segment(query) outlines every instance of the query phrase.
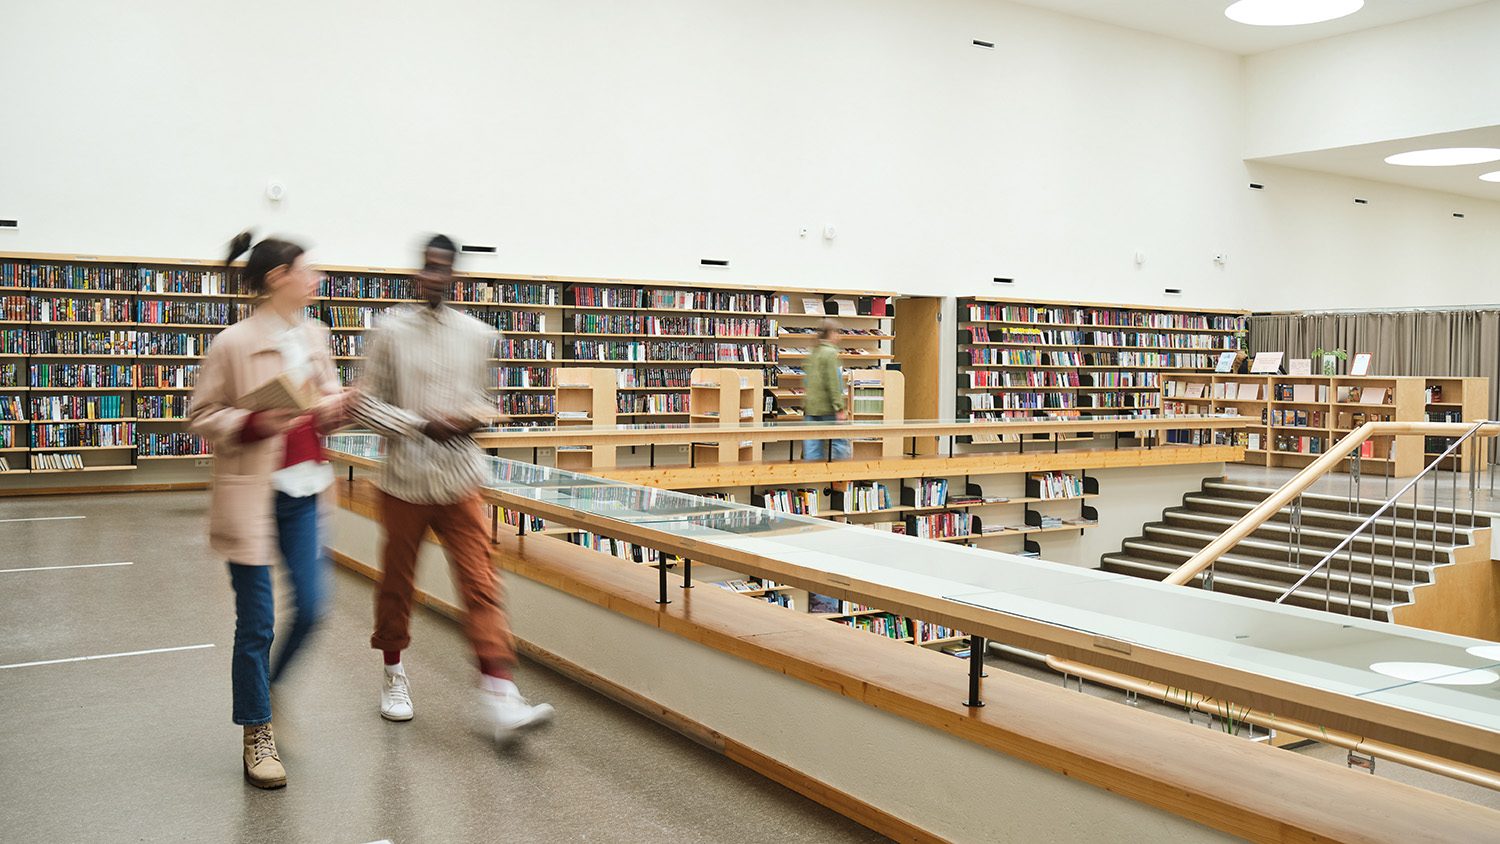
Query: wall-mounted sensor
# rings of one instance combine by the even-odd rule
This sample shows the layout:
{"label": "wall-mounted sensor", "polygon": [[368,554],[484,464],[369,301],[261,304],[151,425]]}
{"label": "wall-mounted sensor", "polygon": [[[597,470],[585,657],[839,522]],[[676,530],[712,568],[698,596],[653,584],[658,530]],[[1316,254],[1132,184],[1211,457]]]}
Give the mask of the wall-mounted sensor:
{"label": "wall-mounted sensor", "polygon": [[1216,253],[1213,260],[1216,264],[1223,265],[1227,260],[1227,253]]}
{"label": "wall-mounted sensor", "polygon": [[1133,257],[1135,265],[1143,265],[1146,260],[1146,253],[1142,250],[1136,250]]}
{"label": "wall-mounted sensor", "polygon": [[836,236],[836,228],[832,225],[826,225],[823,231],[823,237],[827,240],[833,240]]}
{"label": "wall-mounted sensor", "polygon": [[268,198],[273,201],[279,201],[285,198],[286,188],[284,183],[278,180],[271,180],[268,185],[266,191]]}

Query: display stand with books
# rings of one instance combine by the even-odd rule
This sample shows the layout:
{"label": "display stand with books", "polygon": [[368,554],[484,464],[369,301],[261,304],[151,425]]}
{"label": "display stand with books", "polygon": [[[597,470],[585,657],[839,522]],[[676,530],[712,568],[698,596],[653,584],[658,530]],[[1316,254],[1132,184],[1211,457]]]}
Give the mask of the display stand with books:
{"label": "display stand with books", "polygon": [[[695,368],[691,372],[689,403],[692,423],[696,426],[715,424],[759,426],[762,422],[761,399],[764,393],[763,371],[755,369]],[[743,442],[736,440],[695,442],[692,446],[692,465],[703,463],[728,463],[760,460],[761,446],[758,442]]]}
{"label": "display stand with books", "polygon": [[[597,427],[616,425],[616,373],[613,369],[589,367],[581,368],[563,367],[556,371],[557,389],[557,426],[572,426]],[[556,465],[560,468],[577,471],[616,466],[617,446],[566,446],[557,448]]]}
{"label": "display stand with books", "polygon": [[[1207,373],[1171,377],[1163,385],[1163,408],[1166,415],[1211,413],[1239,415],[1259,420],[1259,425],[1228,437],[1245,448],[1245,462],[1261,465],[1302,468],[1326,451],[1330,445],[1367,421],[1423,421],[1426,379],[1419,376],[1387,377],[1334,377],[1315,375],[1226,375]],[[1386,437],[1365,442],[1360,453],[1364,473],[1406,477],[1418,473],[1424,464],[1422,442],[1416,437]],[[1167,431],[1166,440],[1173,442],[1197,442],[1200,431]],[[1339,471],[1347,471],[1349,460],[1344,460]]]}

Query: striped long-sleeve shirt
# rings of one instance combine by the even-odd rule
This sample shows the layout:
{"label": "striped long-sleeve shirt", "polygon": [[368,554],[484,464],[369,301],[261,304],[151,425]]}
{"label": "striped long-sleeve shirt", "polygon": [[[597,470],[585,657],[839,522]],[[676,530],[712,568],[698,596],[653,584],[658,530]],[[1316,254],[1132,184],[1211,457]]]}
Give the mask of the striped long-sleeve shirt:
{"label": "striped long-sleeve shirt", "polygon": [[498,332],[473,318],[444,306],[436,308],[420,307],[390,312],[368,339],[365,369],[361,383],[363,399],[354,413],[356,420],[387,436],[389,445],[380,489],[402,500],[423,504],[444,504],[462,500],[477,490],[486,474],[485,454],[466,436],[441,444],[423,433],[427,421],[447,416],[472,417],[488,422],[495,417],[495,406],[486,389]]}

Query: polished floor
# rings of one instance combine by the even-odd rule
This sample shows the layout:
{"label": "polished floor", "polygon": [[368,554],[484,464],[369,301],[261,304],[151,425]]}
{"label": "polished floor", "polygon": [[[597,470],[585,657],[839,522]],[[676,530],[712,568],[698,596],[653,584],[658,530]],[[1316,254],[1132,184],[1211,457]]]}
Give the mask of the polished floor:
{"label": "polished floor", "polygon": [[[379,660],[367,647],[371,583],[338,569],[333,612],[276,700],[276,726],[291,785],[266,793],[243,784],[237,727],[229,723],[228,672],[233,616],[227,573],[205,544],[202,493],[183,492],[0,499],[0,700],[7,718],[0,734],[0,843],[137,841],[290,842],[664,842],[870,842],[887,840],[543,668],[523,663],[517,679],[528,696],[558,706],[558,724],[511,752],[488,742],[474,719],[471,663],[457,625],[419,608],[408,658],[418,716],[408,724],[389,724],[377,716]],[[1376,774],[1500,810],[1500,793],[1380,761]],[[1059,676],[1023,661],[997,661],[997,667],[1061,684]],[[1313,743],[1292,751],[1344,765],[1344,751]],[[1282,472],[1231,466],[1230,477],[1269,484]],[[1183,710],[1142,700],[1141,710],[1184,721]],[[1124,703],[1119,691],[1087,683],[1083,692]]]}
{"label": "polished floor", "polygon": [[276,726],[290,786],[269,793],[242,782],[238,728],[230,723],[229,664],[234,612],[227,573],[205,544],[204,492],[0,498],[0,698],[5,718],[0,734],[0,842],[271,842],[333,844],[440,842],[872,842],[886,839],[543,668],[523,663],[517,679],[524,693],[557,706],[557,724],[513,751],[500,750],[481,733],[473,715],[474,671],[457,625],[419,608],[408,658],[417,718],[406,724],[385,723],[378,715],[379,658],[369,649],[370,581],[338,569],[333,612],[276,699]]}

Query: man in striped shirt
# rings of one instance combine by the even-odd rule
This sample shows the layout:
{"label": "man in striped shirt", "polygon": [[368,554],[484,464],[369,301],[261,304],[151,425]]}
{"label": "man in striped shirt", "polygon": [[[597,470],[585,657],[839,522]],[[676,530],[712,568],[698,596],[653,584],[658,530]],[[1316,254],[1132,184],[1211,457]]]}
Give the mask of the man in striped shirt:
{"label": "man in striped shirt", "polygon": [[357,419],[388,438],[388,454],[380,482],[382,518],[386,535],[382,555],[383,576],[377,593],[372,647],[384,651],[385,669],[380,712],[387,720],[404,721],[414,717],[410,689],[400,654],[410,643],[409,628],[417,553],[429,527],[441,539],[466,611],[462,627],[477,656],[481,675],[481,705],[498,739],[549,721],[554,713],[550,704],[530,705],[519,693],[511,675],[517,660],[501,593],[502,585],[492,563],[479,489],[486,474],[486,457],[469,435],[495,419],[495,409],[486,388],[499,334],[492,328],[445,305],[452,288],[455,244],[440,234],[427,244],[423,269],[413,279],[421,306],[391,312],[370,337]]}

